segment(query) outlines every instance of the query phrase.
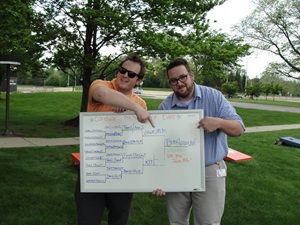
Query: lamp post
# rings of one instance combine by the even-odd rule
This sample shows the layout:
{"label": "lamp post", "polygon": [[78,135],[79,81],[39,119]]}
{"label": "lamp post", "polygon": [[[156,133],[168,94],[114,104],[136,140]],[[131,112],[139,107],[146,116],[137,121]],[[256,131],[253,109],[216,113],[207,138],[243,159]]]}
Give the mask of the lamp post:
{"label": "lamp post", "polygon": [[20,61],[19,57],[15,55],[2,55],[1,53],[0,58],[0,64],[2,64],[6,65],[6,116],[5,129],[2,135],[8,136],[13,134],[9,131],[9,112],[10,94],[10,67],[11,65],[15,65],[16,66],[21,64]]}

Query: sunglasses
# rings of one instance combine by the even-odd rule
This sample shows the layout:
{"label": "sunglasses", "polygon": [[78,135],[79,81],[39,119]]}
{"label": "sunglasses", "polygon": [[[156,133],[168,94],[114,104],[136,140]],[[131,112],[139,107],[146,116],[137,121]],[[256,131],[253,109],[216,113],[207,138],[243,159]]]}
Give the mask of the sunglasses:
{"label": "sunglasses", "polygon": [[122,74],[126,74],[127,73],[129,78],[133,78],[137,76],[138,76],[139,79],[140,77],[140,76],[134,72],[132,71],[130,71],[122,67],[119,67],[119,72]]}

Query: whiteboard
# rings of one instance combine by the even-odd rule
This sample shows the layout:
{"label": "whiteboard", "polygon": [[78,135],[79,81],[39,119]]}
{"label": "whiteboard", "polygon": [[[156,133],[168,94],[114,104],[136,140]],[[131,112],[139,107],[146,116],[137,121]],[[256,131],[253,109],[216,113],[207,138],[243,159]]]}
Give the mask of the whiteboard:
{"label": "whiteboard", "polygon": [[151,192],[157,188],[162,189],[167,192],[192,192],[205,191],[204,135],[203,129],[197,128],[198,123],[203,117],[203,110],[154,110],[149,112],[155,124],[154,129],[149,122],[144,124],[139,122],[133,112],[116,113],[110,112],[84,112],[80,113],[80,160],[81,192]]}

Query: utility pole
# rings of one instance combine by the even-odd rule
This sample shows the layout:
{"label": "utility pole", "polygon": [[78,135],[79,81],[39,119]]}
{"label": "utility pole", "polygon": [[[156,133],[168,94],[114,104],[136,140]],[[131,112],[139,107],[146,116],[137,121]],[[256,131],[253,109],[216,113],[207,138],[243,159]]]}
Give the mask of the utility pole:
{"label": "utility pole", "polygon": [[247,85],[247,81],[248,69],[248,62],[246,62],[246,69],[245,82],[245,95],[246,93],[246,92],[247,88],[246,90]]}

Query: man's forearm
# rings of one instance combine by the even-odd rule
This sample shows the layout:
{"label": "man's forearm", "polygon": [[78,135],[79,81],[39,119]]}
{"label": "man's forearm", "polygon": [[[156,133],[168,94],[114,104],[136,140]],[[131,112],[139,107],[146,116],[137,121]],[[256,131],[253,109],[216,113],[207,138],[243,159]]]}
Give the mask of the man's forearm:
{"label": "man's forearm", "polygon": [[244,132],[243,126],[238,121],[234,120],[229,120],[221,119],[220,125],[220,129],[228,135],[231,136],[241,136]]}

